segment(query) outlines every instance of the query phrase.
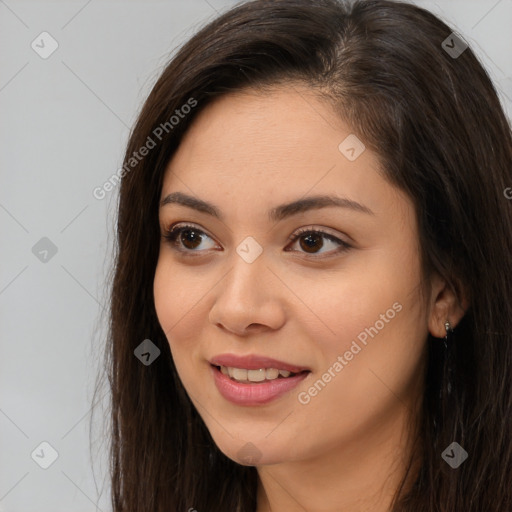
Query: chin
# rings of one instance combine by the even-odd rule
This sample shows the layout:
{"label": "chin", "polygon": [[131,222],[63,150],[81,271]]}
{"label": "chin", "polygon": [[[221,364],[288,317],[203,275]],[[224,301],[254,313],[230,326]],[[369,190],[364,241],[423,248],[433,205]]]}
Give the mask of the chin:
{"label": "chin", "polygon": [[224,437],[221,441],[214,438],[216,444],[219,449],[224,455],[240,465],[249,466],[260,466],[277,464],[290,461],[297,456],[297,451],[296,447],[288,446],[277,439],[271,440],[264,438],[260,439],[261,433],[252,437],[246,432],[242,441],[229,437]]}

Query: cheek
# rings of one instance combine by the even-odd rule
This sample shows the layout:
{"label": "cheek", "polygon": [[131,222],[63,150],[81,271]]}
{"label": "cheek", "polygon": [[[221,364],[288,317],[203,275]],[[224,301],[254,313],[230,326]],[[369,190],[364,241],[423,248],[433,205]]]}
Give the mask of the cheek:
{"label": "cheek", "polygon": [[[367,385],[364,379],[375,379],[369,369],[375,367],[388,369],[385,373],[415,364],[423,346],[423,339],[426,334],[424,314],[418,287],[420,280],[419,266],[414,258],[398,260],[383,252],[375,252],[351,267],[350,272],[333,274],[317,282],[311,279],[303,280],[294,290],[299,297],[306,297],[305,302],[312,308],[302,308],[304,313],[300,315],[300,329],[305,330],[305,336],[317,347],[317,355],[321,356],[317,366],[320,372],[326,371],[338,360],[338,356],[344,356],[350,367],[360,369],[353,377],[366,389]],[[350,386],[352,390],[358,387]]]}
{"label": "cheek", "polygon": [[169,258],[160,257],[156,268],[153,286],[154,299],[157,316],[161,326],[169,339],[175,336],[181,340],[187,338],[187,333],[190,333],[190,326],[195,320],[201,307],[200,299],[204,296],[205,292],[200,273],[181,268]]}
{"label": "cheek", "polygon": [[[200,415],[205,414],[202,404],[210,402],[204,398],[205,388],[205,379],[209,377],[209,364],[205,361],[201,343],[201,331],[208,314],[201,299],[205,299],[206,288],[204,279],[198,279],[198,272],[190,269],[181,268],[175,262],[160,258],[155,273],[153,289],[156,313],[161,327],[168,341],[172,358],[178,377],[188,396]],[[209,418],[208,413],[203,419],[210,430],[216,426],[209,424]],[[199,365],[204,362],[202,372]]]}
{"label": "cheek", "polygon": [[[313,378],[296,392],[295,418],[300,418],[301,439],[315,439],[315,443],[330,449],[343,438],[348,441],[359,436],[364,437],[373,427],[387,423],[385,418],[405,410],[405,404],[413,408],[421,381],[419,369],[424,345],[418,334],[418,322],[411,319],[415,306],[402,300],[393,302],[386,298],[376,302],[363,311],[347,303],[340,305],[336,327],[339,337],[334,341],[331,337],[318,340],[322,358]],[[339,311],[349,320],[343,321]],[[350,317],[352,311],[355,317]]]}
{"label": "cheek", "polygon": [[205,295],[206,291],[204,274],[197,268],[184,268],[171,259],[164,256],[159,258],[154,278],[153,289],[156,314],[161,327],[167,339],[176,369],[183,383],[188,387],[193,384],[194,379],[192,377],[198,370],[197,364],[204,356],[201,350],[201,329],[208,317],[208,313],[205,309]]}
{"label": "cheek", "polygon": [[177,298],[180,288],[180,284],[175,273],[171,271],[169,263],[164,262],[160,256],[156,269],[153,286],[155,308],[160,325],[168,338],[171,333],[172,326],[176,323],[177,319],[179,303]]}
{"label": "cheek", "polygon": [[291,275],[284,277],[285,282],[294,282],[293,291],[298,300],[291,300],[297,305],[292,322],[299,322],[299,329],[305,330],[304,335],[322,351],[331,358],[350,349],[351,342],[359,337],[361,343],[370,336],[365,329],[372,327],[376,322],[379,333],[392,330],[399,321],[395,317],[402,316],[395,310],[404,308],[414,279],[418,279],[395,263],[387,263],[384,255],[373,254],[371,258],[351,259],[349,271],[344,269],[322,274],[318,270],[318,277],[308,276],[301,279],[292,279]]}

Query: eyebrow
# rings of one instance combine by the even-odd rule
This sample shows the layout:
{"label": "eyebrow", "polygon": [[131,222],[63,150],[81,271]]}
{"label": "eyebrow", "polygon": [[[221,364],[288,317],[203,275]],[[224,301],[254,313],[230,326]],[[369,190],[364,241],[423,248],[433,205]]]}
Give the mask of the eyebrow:
{"label": "eyebrow", "polygon": [[[364,213],[371,215],[376,215],[370,208],[352,200],[334,195],[317,195],[300,199],[274,207],[268,213],[269,220],[276,222],[292,216],[306,211],[328,207],[341,207]],[[173,192],[165,197],[160,203],[160,207],[170,204],[177,204],[194,209],[212,216],[222,221],[224,220],[223,216],[218,208],[212,204],[205,201],[181,192]]]}

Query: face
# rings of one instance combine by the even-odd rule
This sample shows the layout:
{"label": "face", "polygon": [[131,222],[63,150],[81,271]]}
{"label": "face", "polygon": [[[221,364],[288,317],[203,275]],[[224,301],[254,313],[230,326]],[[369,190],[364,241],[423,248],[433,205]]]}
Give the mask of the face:
{"label": "face", "polygon": [[[404,414],[407,404],[417,403],[428,323],[420,292],[421,275],[417,226],[412,201],[383,177],[376,153],[358,146],[350,127],[337,118],[327,104],[306,88],[280,87],[265,95],[250,91],[229,94],[206,106],[191,126],[166,169],[161,199],[178,192],[214,206],[214,211],[169,199],[160,208],[161,235],[174,228],[170,238],[162,237],[154,284],[154,297],[158,318],[168,340],[174,362],[183,385],[221,451],[240,464],[263,465],[311,458],[346,447]],[[280,206],[318,196],[339,198],[339,204],[307,202],[285,208]],[[234,379],[266,379],[261,382],[237,383],[216,366],[231,366]],[[278,369],[294,368],[290,377],[274,378]]]}

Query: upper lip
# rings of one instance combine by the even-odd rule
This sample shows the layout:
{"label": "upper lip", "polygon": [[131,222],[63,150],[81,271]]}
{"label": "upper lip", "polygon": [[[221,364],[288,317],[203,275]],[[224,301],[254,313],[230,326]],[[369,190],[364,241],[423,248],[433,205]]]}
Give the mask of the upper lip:
{"label": "upper lip", "polygon": [[243,356],[232,354],[220,354],[210,359],[209,362],[215,366],[224,366],[250,370],[254,370],[264,368],[273,368],[281,370],[287,370],[293,373],[299,373],[303,371],[310,371],[308,368],[285,362],[261,355],[251,355]]}

